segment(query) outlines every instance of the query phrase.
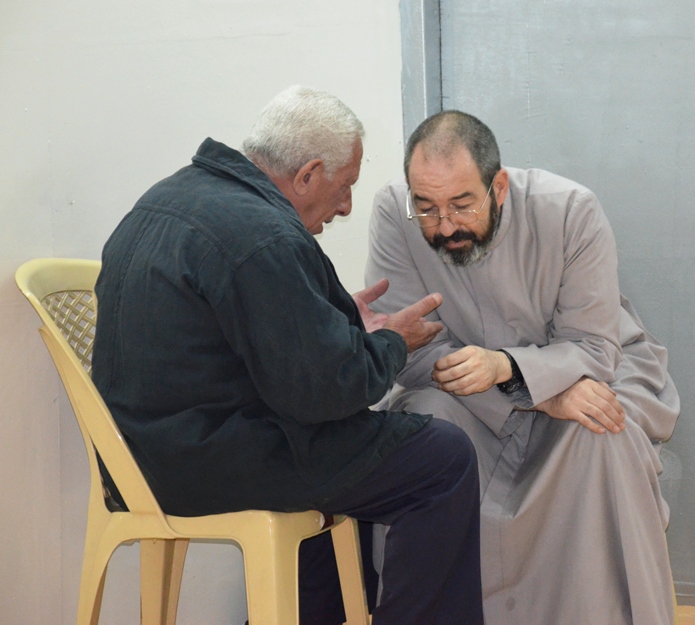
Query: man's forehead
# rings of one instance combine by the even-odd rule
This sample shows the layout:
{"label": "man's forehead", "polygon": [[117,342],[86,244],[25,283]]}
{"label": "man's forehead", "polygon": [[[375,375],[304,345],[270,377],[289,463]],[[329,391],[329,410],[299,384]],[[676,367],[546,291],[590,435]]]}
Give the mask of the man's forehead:
{"label": "man's forehead", "polygon": [[426,162],[437,161],[443,161],[447,163],[453,164],[457,162],[467,160],[473,162],[473,160],[469,150],[459,142],[448,140],[437,140],[435,137],[430,139],[423,141],[414,148],[413,157],[417,154]]}
{"label": "man's forehead", "polygon": [[443,151],[419,144],[414,150],[410,163],[408,177],[411,188],[422,186],[464,186],[473,184],[482,183],[481,175],[475,162],[466,148],[460,145],[448,150]]}

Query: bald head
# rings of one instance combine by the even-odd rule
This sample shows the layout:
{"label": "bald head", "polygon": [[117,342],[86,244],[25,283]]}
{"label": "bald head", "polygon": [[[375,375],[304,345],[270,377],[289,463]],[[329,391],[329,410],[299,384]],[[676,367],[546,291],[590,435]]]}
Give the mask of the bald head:
{"label": "bald head", "polygon": [[439,160],[452,161],[461,148],[467,149],[478,169],[484,185],[488,187],[501,167],[499,150],[494,135],[488,127],[474,116],[458,111],[452,110],[438,113],[430,117],[420,124],[411,136],[407,144],[404,165],[406,178],[410,178],[410,166],[414,150],[419,146],[424,160]]}

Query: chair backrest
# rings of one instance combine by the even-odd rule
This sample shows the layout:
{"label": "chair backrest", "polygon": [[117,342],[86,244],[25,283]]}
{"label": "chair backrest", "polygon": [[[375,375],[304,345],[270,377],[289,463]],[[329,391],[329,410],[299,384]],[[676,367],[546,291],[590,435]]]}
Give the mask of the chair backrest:
{"label": "chair backrest", "polygon": [[94,288],[101,266],[101,262],[88,260],[48,258],[33,260],[23,264],[17,271],[15,277],[18,286],[40,316],[43,325],[39,330],[50,352],[70,400],[83,436],[89,459],[92,485],[92,496],[102,493],[101,479],[95,452],[96,448],[131,512],[157,515],[164,522],[163,514],[102,398],[91,380],[91,357],[97,314]]}

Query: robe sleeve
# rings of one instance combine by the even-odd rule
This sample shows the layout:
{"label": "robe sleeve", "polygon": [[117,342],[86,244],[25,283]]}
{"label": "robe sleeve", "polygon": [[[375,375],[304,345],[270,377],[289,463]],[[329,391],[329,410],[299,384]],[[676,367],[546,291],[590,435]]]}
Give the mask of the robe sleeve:
{"label": "robe sleeve", "polygon": [[548,344],[504,347],[514,358],[523,374],[534,406],[562,392],[583,376],[609,383],[615,382],[615,373],[622,357],[620,341],[620,297],[617,272],[617,252],[611,228],[594,194],[588,191],[575,193],[565,213],[563,228],[563,264],[562,277],[551,321],[547,324]]}
{"label": "robe sleeve", "polygon": [[233,277],[215,307],[219,322],[232,348],[241,356],[262,400],[278,415],[307,424],[344,419],[377,402],[388,390],[405,362],[407,348],[402,336],[389,330],[366,333],[353,300],[340,284],[328,260],[309,242],[300,237],[285,236],[278,240],[268,242],[242,262],[233,272]]}

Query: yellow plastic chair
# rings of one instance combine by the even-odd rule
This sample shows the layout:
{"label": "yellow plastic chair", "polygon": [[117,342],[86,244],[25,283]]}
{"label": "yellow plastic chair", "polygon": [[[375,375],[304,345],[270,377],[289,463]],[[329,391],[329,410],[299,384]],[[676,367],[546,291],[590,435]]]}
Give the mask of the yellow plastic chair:
{"label": "yellow plastic chair", "polygon": [[[78,625],[97,625],[107,567],[111,555],[120,544],[139,540],[141,563],[141,616],[143,625],[174,625],[186,550],[190,539],[232,541],[240,546],[244,558],[248,612],[250,625],[289,625],[298,623],[298,547],[303,539],[324,531],[324,516],[316,511],[285,513],[254,510],[198,517],[178,517],[164,514],[141,473],[110,413],[90,378],[92,344],[96,319],[94,287],[101,265],[98,261],[67,259],[36,259],[23,264],[16,272],[17,285],[36,310],[43,323],[39,330],[51,354],[70,400],[86,445],[91,476],[87,527],[77,620]],[[340,516],[330,527],[336,554],[348,625],[368,625],[369,617],[366,602],[356,521]],[[123,496],[129,511],[111,511],[107,507],[95,450],[96,448]]]}

